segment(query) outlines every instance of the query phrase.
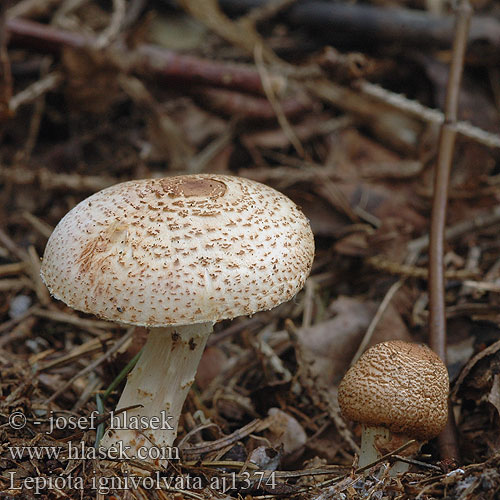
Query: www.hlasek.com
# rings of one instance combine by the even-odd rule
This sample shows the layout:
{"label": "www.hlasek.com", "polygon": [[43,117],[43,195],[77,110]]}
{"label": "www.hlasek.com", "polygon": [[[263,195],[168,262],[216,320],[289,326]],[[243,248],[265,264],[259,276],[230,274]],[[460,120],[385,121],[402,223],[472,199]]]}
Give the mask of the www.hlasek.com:
{"label": "www.hlasek.com", "polygon": [[24,458],[43,460],[43,459],[66,460],[129,460],[133,458],[137,458],[141,460],[179,460],[180,456],[178,448],[173,446],[166,447],[154,446],[141,446],[136,448],[132,451],[131,446],[125,445],[120,441],[108,447],[97,447],[86,445],[82,440],[75,445],[70,441],[67,446],[8,446],[11,460],[20,460]]}

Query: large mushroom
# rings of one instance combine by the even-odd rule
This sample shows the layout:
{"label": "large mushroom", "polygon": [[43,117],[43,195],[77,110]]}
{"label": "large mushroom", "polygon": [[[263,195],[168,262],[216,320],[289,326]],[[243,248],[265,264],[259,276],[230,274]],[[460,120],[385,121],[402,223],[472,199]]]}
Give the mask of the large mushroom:
{"label": "large mushroom", "polygon": [[311,268],[314,252],[314,241],[308,221],[295,204],[284,195],[265,185],[243,178],[222,175],[202,174],[125,182],[100,191],[79,203],[59,223],[48,241],[42,262],[41,277],[53,296],[75,309],[120,323],[149,327],[148,339],[138,363],[131,373],[117,406],[117,410],[136,405],[142,405],[127,412],[122,423],[126,429],[109,429],[100,443],[107,448],[117,445],[130,446],[129,456],[148,459],[148,448],[173,446],[183,404],[194,378],[207,339],[215,322],[270,309],[292,298],[302,288]]}
{"label": "large mushroom", "polygon": [[[437,354],[427,346],[398,340],[393,340],[377,344],[368,349],[352,367],[347,371],[338,388],[338,400],[342,413],[346,418],[362,424],[361,449],[358,466],[363,467],[374,462],[386,453],[392,451],[414,438],[417,443],[416,450],[424,442],[438,435],[446,424],[448,413],[448,403],[449,381],[447,369]],[[407,467],[399,462],[393,470],[403,472]]]}

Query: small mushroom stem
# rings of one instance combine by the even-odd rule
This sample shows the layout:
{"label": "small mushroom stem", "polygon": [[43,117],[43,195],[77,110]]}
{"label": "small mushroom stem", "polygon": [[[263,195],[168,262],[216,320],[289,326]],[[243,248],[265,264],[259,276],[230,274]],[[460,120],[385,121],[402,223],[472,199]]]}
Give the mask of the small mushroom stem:
{"label": "small mushroom stem", "polygon": [[390,431],[383,427],[363,425],[362,429],[361,446],[359,458],[359,467],[364,467],[375,462],[377,460],[382,456],[375,443],[381,438],[387,441]]}
{"label": "small mushroom stem", "polygon": [[[121,457],[136,458],[163,465],[176,452],[171,448],[177,433],[178,422],[185,399],[192,384],[207,340],[212,330],[213,322],[171,327],[151,328],[144,349],[138,362],[128,377],[127,383],[118,403],[116,412],[112,414],[109,428],[101,441],[101,447],[108,449],[108,457],[112,457],[111,449],[125,450]],[[142,406],[118,414],[118,411],[136,405]]]}
{"label": "small mushroom stem", "polygon": [[[387,453],[387,448],[391,449],[396,449],[410,439],[400,435],[395,435],[387,428],[380,426],[375,426],[363,425],[360,454],[359,459],[359,467],[364,467],[373,463]],[[390,474],[394,475],[405,472],[409,469],[409,465],[405,462],[397,461],[392,465]]]}

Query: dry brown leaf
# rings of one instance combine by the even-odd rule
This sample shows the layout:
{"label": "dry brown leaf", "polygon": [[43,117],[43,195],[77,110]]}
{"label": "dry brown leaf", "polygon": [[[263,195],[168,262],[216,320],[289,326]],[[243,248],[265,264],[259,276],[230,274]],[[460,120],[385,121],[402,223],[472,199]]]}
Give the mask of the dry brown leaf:
{"label": "dry brown leaf", "polygon": [[[314,360],[310,368],[312,375],[323,381],[325,386],[329,387],[345,373],[377,309],[377,303],[348,297],[339,297],[330,306],[330,311],[336,316],[332,318],[308,328],[298,329],[298,337],[302,348],[307,354],[308,359]],[[367,347],[383,341],[393,339],[412,340],[402,319],[395,308],[390,304],[382,317],[373,335],[370,343]]]}
{"label": "dry brown leaf", "polygon": [[269,416],[275,417],[271,420],[271,424],[266,432],[266,436],[270,441],[274,447],[278,447],[282,445],[285,454],[289,454],[298,450],[306,444],[307,436],[303,428],[295,418],[289,414],[277,408],[270,408],[268,412]]}
{"label": "dry brown leaf", "polygon": [[195,379],[198,387],[202,390],[208,387],[211,381],[224,370],[228,362],[228,357],[223,351],[216,346],[208,346],[205,350],[200,361]]}

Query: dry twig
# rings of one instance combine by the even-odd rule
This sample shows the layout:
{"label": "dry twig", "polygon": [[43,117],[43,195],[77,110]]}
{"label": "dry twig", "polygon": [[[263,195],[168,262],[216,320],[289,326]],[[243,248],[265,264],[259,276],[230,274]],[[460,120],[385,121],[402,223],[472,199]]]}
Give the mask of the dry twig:
{"label": "dry twig", "polygon": [[[449,179],[455,144],[458,101],[470,20],[472,13],[468,0],[461,0],[458,8],[452,61],[449,75],[445,108],[445,120],[441,132],[435,175],[429,250],[429,329],[430,345],[446,363],[446,328],[444,262],[444,238]],[[441,457],[446,458],[459,459],[459,452],[453,422],[453,415],[450,411],[447,426],[439,438]]]}

